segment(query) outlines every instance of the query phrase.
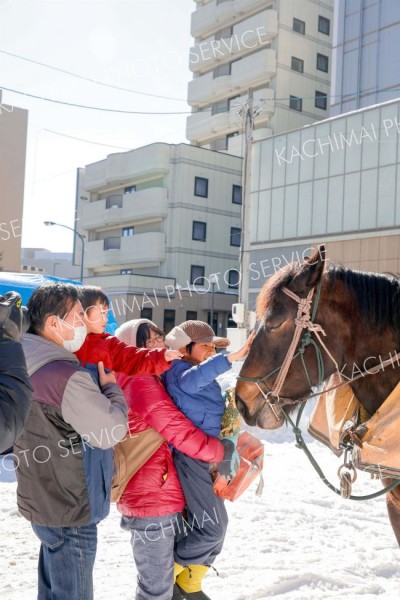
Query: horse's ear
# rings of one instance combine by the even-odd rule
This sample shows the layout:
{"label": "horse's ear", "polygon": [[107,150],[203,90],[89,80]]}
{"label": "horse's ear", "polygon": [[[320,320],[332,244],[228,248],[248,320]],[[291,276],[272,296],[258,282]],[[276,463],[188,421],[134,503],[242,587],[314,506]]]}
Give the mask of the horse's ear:
{"label": "horse's ear", "polygon": [[324,270],[326,253],[325,245],[320,245],[318,249],[311,257],[307,257],[298,274],[293,278],[288,287],[293,291],[302,292],[308,291],[313,287],[317,285],[321,278]]}

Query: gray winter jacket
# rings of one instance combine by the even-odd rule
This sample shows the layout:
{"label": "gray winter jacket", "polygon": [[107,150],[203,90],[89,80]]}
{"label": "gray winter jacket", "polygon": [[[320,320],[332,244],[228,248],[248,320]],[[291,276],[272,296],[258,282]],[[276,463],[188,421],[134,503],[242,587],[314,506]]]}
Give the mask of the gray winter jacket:
{"label": "gray winter jacket", "polygon": [[76,357],[62,347],[37,335],[26,334],[23,345],[33,390],[32,408],[24,431],[14,446],[18,487],[17,492],[19,510],[28,520],[38,525],[61,527],[75,527],[99,521],[108,514],[113,461],[112,447],[125,437],[127,426],[127,409],[122,390],[115,384],[108,384],[100,390],[88,371],[81,367]]}

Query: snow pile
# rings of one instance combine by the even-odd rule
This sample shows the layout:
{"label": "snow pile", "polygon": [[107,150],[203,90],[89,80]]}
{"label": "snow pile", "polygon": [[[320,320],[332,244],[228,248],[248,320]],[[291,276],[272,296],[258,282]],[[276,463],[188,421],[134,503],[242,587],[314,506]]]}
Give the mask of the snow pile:
{"label": "snow pile", "polygon": [[[283,428],[274,432],[252,430],[265,442],[264,493],[260,499],[254,493],[257,483],[235,503],[227,503],[230,520],[225,546],[215,564],[220,576],[211,571],[203,587],[213,600],[261,600],[273,597],[279,600],[338,600],[343,598],[371,600],[377,596],[389,600],[400,597],[399,549],[388,521],[384,497],[361,503],[342,499],[328,489],[313,470],[303,452],[295,447],[291,430]],[[28,523],[17,511],[15,497],[16,485],[11,463],[0,459],[0,559],[3,566],[0,577],[1,600],[35,600],[37,559],[39,544]],[[130,536],[119,528],[119,514],[112,505],[111,515],[99,525],[99,544],[94,576],[96,600],[109,600],[113,598],[134,598],[136,572],[130,548]],[[311,441],[310,448],[331,482],[337,484],[338,459],[316,441]],[[352,492],[356,494],[370,493],[380,488],[380,483],[361,473]],[[224,388],[234,384],[235,372],[221,379]]]}

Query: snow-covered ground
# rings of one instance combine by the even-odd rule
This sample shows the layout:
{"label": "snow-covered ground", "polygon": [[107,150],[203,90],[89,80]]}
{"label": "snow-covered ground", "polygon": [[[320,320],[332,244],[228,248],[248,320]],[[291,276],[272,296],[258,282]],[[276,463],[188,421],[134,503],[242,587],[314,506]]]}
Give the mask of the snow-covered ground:
{"label": "snow-covered ground", "polygon": [[[400,552],[389,524],[384,497],[362,503],[342,499],[325,487],[308,462],[303,452],[295,447],[291,430],[284,428],[275,433],[255,430],[265,442],[264,492],[261,498],[254,496],[255,484],[235,503],[227,503],[230,519],[226,542],[222,553],[215,563],[220,575],[210,571],[203,587],[213,600],[260,600],[271,597],[284,600],[372,599],[377,596],[389,600],[400,598]],[[16,485],[12,472],[7,472],[0,458],[0,562],[0,599],[5,600],[36,600],[36,569],[39,544],[26,520],[17,513],[15,498]],[[120,530],[118,513],[113,505],[111,514],[99,527],[99,544],[95,570],[95,600],[133,599],[136,575],[128,534]],[[337,483],[336,473],[339,463],[337,458],[316,441],[311,441],[311,448],[332,482]],[[379,488],[380,484],[361,473],[352,493],[368,493]]]}

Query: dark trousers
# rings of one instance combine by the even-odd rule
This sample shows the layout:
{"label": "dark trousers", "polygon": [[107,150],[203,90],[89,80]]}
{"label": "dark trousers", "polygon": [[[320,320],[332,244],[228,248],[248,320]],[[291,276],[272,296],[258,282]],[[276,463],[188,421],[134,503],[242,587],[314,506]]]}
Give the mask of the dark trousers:
{"label": "dark trousers", "polygon": [[209,471],[209,464],[201,461],[190,458],[174,449],[174,461],[185,497],[187,514],[184,524],[187,534],[177,541],[175,549],[175,561],[181,565],[198,564],[211,565],[222,549],[228,524],[228,516],[222,499],[214,494],[212,481]]}

